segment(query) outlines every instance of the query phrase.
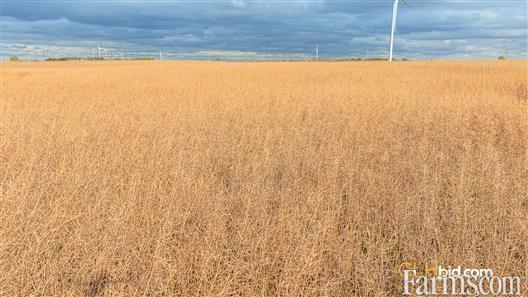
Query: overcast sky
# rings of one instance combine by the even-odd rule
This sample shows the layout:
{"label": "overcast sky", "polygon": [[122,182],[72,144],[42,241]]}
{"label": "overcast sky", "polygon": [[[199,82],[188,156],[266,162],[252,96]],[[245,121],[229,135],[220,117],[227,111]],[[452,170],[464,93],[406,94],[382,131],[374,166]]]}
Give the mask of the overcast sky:
{"label": "overcast sky", "polygon": [[[50,56],[79,55],[97,55],[97,41],[104,49],[103,54],[128,52],[129,55],[156,55],[161,49],[168,58],[196,58],[301,59],[314,57],[316,42],[322,58],[369,57],[387,57],[392,5],[392,0],[366,1],[342,0],[281,1],[251,0],[108,1],[94,0],[90,1],[2,0],[2,58],[12,55],[42,58],[46,53]],[[427,59],[495,59],[500,55],[506,55],[510,58],[527,58],[528,21],[526,0],[506,1],[441,1],[407,0],[409,7],[400,3],[395,48],[396,58]]]}

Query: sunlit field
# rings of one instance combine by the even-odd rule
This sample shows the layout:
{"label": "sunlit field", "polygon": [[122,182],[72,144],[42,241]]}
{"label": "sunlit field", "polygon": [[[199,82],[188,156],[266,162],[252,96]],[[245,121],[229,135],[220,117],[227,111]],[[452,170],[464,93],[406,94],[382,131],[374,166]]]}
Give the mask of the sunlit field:
{"label": "sunlit field", "polygon": [[139,61],[135,62],[39,62],[2,63],[0,201],[0,296],[400,296],[402,284],[397,268],[401,262],[436,263],[491,269],[507,275],[528,275],[528,74],[527,61],[435,62],[311,62],[285,63],[173,62]]}

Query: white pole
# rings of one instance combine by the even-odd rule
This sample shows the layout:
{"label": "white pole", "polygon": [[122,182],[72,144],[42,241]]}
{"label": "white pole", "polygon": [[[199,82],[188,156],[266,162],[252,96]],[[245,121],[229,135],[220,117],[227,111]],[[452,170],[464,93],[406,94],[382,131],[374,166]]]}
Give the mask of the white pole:
{"label": "white pole", "polygon": [[161,62],[162,58],[162,52],[160,49],[159,55],[159,59]]}
{"label": "white pole", "polygon": [[316,59],[318,62],[319,58],[319,52],[318,43],[316,43]]}
{"label": "white pole", "polygon": [[396,28],[397,13],[398,5],[399,0],[394,0],[393,7],[392,22],[391,33],[390,42],[390,46],[389,61],[392,61],[393,59],[393,52],[394,40],[394,36]]}
{"label": "white pole", "polygon": [[98,43],[98,48],[97,46],[98,50],[98,56],[100,59],[101,55],[101,50],[99,40]]}

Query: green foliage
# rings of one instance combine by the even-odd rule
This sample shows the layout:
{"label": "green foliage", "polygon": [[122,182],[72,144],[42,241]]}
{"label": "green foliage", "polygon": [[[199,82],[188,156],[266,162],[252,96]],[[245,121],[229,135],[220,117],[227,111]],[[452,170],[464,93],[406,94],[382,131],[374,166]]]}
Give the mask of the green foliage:
{"label": "green foliage", "polygon": [[78,57],[65,57],[51,58],[52,57],[48,58],[47,57],[46,61],[65,61],[78,60],[82,60],[82,58]]}
{"label": "green foliage", "polygon": [[10,61],[15,62],[16,61],[20,61],[18,57],[16,56],[10,56]]}
{"label": "green foliage", "polygon": [[506,58],[505,57],[501,55],[501,56],[498,57],[498,60],[506,60]]}
{"label": "green foliage", "polygon": [[[365,59],[365,61],[388,61],[388,58],[367,58],[369,59]],[[398,59],[394,59],[395,62]]]}

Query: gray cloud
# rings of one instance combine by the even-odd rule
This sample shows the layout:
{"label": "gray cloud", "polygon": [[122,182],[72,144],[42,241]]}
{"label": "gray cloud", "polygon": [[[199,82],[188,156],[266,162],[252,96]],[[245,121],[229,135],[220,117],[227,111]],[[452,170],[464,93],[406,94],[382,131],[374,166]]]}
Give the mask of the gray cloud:
{"label": "gray cloud", "polygon": [[[315,43],[319,43],[321,56],[332,58],[356,56],[386,56],[391,15],[391,1],[272,1],[247,0],[197,1],[29,1],[4,1],[2,16],[3,39],[2,46],[3,58],[13,54],[40,57],[45,49],[51,55],[93,55],[98,41],[115,52],[148,53],[154,54],[162,50],[170,57],[177,58],[220,56],[224,58],[247,57],[256,57],[264,59],[287,58],[303,59],[313,54]],[[439,59],[450,58],[494,58],[507,52],[512,57],[527,58],[527,1],[430,1],[408,0],[411,7],[401,6],[399,12],[396,46],[396,57]]]}

